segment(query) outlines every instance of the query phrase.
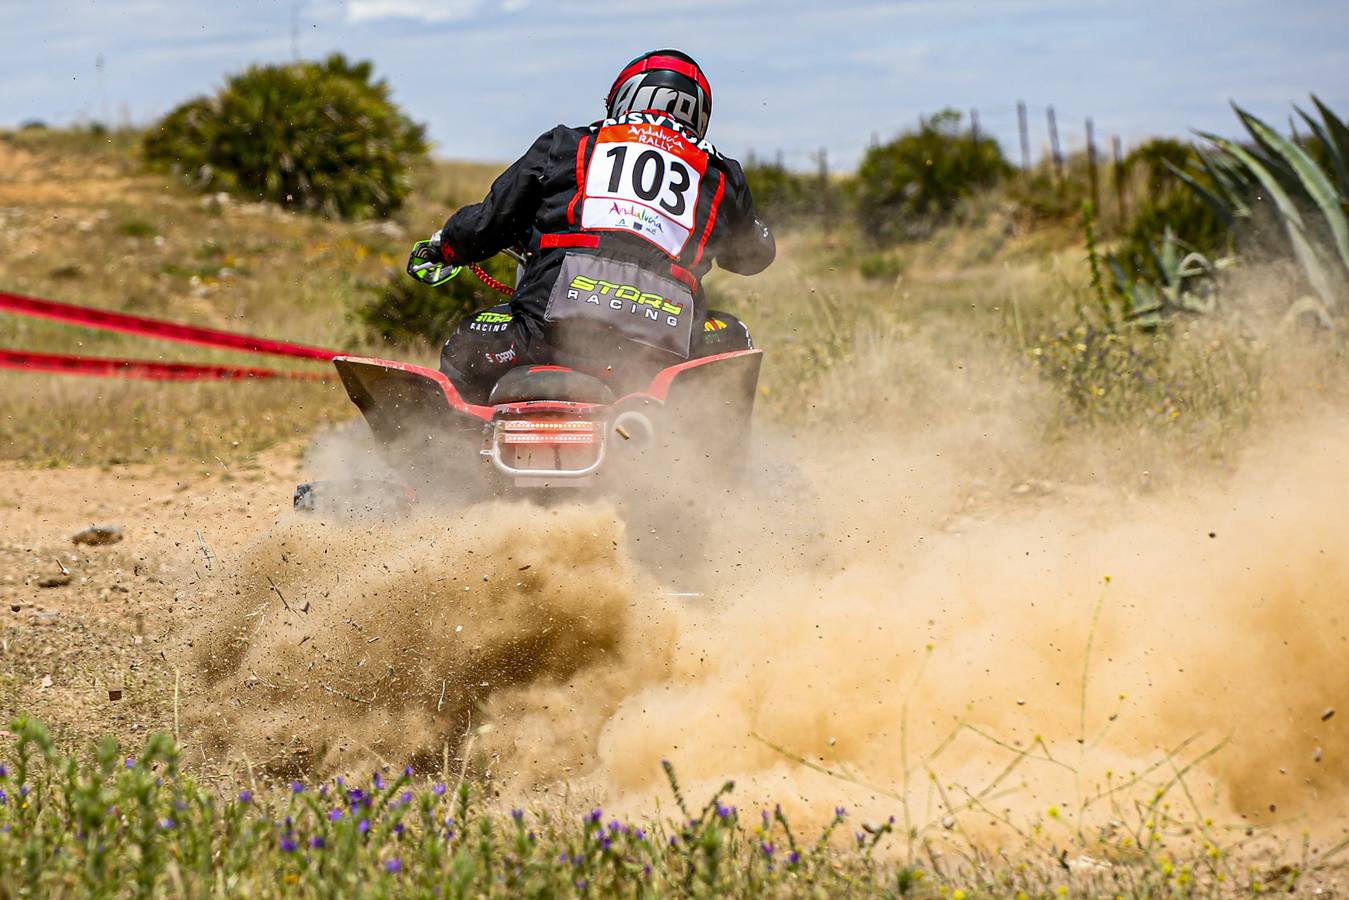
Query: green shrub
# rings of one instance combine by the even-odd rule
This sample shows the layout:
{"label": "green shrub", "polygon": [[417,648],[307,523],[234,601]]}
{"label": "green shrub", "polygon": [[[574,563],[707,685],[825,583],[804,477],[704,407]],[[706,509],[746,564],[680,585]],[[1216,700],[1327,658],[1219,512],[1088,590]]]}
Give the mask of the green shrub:
{"label": "green shrub", "polygon": [[781,164],[758,160],[751,154],[745,162],[744,171],[756,209],[762,219],[776,230],[782,231],[820,220],[827,206],[838,209],[837,187],[822,183],[818,174],[804,174],[791,171]]}
{"label": "green shrub", "polygon": [[[504,296],[486,286],[465,268],[455,279],[437,287],[430,287],[410,277],[403,271],[391,271],[383,282],[367,288],[367,300],[354,310],[354,316],[367,338],[399,344],[427,342],[434,345],[444,341],[460,318],[469,312],[507,301]],[[497,256],[482,266],[493,277],[509,285],[515,282],[515,263],[506,256]]]}
{"label": "green shrub", "polygon": [[1013,171],[995,140],[961,131],[961,114],[949,109],[924,120],[917,130],[904,133],[892,142],[868,150],[854,179],[856,210],[863,233],[876,243],[923,237],[939,224],[961,199],[996,184]]}
{"label": "green shrub", "polygon": [[373,80],[370,62],[351,64],[340,53],[324,61],[253,67],[231,78],[215,96],[198,98],[179,106],[146,134],[143,147],[147,162],[172,170],[198,189],[235,192],[313,212],[342,217],[383,216],[398,208],[407,194],[407,167],[427,152],[424,127],[411,122],[391,100],[386,82]]}
{"label": "green shrub", "polygon": [[905,266],[902,260],[890,252],[878,252],[863,254],[857,257],[857,266],[859,274],[867,280],[893,282],[903,274]]}

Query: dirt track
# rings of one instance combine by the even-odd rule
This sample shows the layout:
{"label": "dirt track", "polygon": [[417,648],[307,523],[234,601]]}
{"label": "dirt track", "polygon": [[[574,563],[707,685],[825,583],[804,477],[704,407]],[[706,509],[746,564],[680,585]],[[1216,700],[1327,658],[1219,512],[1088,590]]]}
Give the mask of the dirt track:
{"label": "dirt track", "polygon": [[[234,546],[285,508],[299,468],[295,452],[282,453],[241,469],[167,471],[146,466],[33,470],[8,464],[0,469],[0,586],[0,712],[7,718],[20,710],[38,715],[78,744],[108,732],[133,745],[145,731],[172,726],[174,672],[162,643],[174,601]],[[109,546],[79,546],[70,537],[92,524],[121,525],[124,539]]]}

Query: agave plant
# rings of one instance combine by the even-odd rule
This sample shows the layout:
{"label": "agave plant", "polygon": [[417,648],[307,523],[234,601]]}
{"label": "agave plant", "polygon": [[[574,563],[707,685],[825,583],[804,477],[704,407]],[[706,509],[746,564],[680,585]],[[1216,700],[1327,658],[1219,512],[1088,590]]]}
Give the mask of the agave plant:
{"label": "agave plant", "polygon": [[1296,111],[1311,130],[1312,137],[1305,141],[1289,139],[1252,114],[1234,105],[1234,110],[1252,139],[1245,145],[1208,133],[1199,133],[1212,147],[1186,170],[1172,167],[1172,171],[1230,226],[1252,217],[1252,199],[1269,198],[1286,233],[1294,254],[1324,309],[1343,314],[1349,307],[1349,153],[1349,127],[1315,96],[1311,97],[1321,120],[1296,107]]}
{"label": "agave plant", "polygon": [[1218,272],[1229,267],[1233,261],[1230,257],[1212,259],[1179,239],[1168,226],[1160,243],[1149,246],[1155,277],[1151,279],[1131,276],[1124,265],[1111,253],[1104,258],[1112,273],[1114,292],[1123,302],[1125,319],[1143,328],[1156,328],[1166,318],[1176,313],[1204,314],[1213,312],[1217,304],[1218,294],[1216,276]]}

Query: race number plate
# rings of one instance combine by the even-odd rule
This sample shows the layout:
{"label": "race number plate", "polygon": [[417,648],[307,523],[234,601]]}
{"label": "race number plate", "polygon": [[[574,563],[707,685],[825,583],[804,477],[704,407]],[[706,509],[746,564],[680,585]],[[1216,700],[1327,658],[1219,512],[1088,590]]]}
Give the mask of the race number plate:
{"label": "race number plate", "polygon": [[643,237],[673,258],[677,258],[690,238],[702,179],[706,172],[707,155],[673,130],[649,125],[613,125],[600,129],[587,174],[581,224],[584,229],[628,232]]}

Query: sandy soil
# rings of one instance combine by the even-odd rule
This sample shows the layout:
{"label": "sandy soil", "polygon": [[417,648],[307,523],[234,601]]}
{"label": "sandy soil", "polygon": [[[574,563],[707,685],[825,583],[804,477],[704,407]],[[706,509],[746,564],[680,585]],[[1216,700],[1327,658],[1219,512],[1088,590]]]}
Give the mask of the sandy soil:
{"label": "sandy soil", "polygon": [[[0,468],[0,680],[0,711],[6,719],[21,710],[44,718],[58,733],[79,743],[107,732],[134,744],[143,732],[175,724],[175,672],[163,644],[175,602],[200,578],[219,568],[218,554],[227,554],[256,531],[255,523],[272,520],[287,507],[299,470],[295,452],[279,452],[243,469],[169,470],[144,466],[36,470],[7,464]],[[123,540],[107,546],[76,545],[70,538],[92,524],[121,525]]]}

